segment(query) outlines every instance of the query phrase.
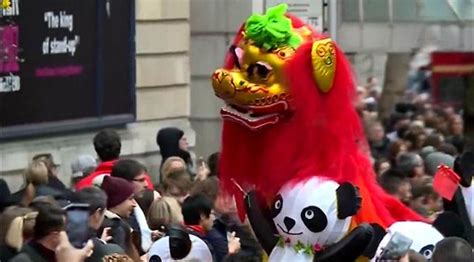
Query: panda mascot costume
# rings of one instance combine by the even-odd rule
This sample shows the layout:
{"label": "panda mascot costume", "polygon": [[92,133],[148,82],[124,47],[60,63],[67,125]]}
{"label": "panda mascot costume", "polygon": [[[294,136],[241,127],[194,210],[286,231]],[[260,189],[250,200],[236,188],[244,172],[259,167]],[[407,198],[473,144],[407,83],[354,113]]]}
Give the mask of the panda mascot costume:
{"label": "panda mascot costume", "polygon": [[179,261],[188,262],[213,261],[212,255],[207,245],[204,241],[197,237],[188,233],[181,225],[172,225],[169,229],[166,236],[153,243],[147,255],[149,262],[168,262]]}
{"label": "panda mascot costume", "polygon": [[250,191],[246,196],[247,215],[257,237],[262,246],[269,256],[269,261],[352,261],[364,254],[372,240],[373,232],[372,226],[368,224],[357,224],[352,217],[359,211],[361,200],[357,188],[349,183],[339,184],[327,178],[315,176],[306,180],[297,180],[288,182],[277,194],[271,206],[267,206],[261,195],[255,190]]}

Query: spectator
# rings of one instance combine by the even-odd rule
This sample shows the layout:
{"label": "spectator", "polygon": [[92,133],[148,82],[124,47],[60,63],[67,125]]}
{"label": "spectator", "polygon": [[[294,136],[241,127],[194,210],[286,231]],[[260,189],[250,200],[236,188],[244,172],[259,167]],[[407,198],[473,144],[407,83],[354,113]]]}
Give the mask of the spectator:
{"label": "spectator", "polygon": [[59,233],[64,230],[66,217],[65,216],[65,212],[60,207],[52,205],[44,205],[40,207],[35,223],[33,231],[33,239],[28,244],[24,245],[21,251],[12,261],[24,261],[47,262],[56,261],[55,255],[55,251],[59,244]]}
{"label": "spectator", "polygon": [[162,181],[166,180],[171,173],[179,171],[186,171],[187,169],[186,164],[182,158],[175,156],[170,156],[172,157],[167,158],[163,163],[160,170],[160,177],[159,181],[163,182]]}
{"label": "spectator", "polygon": [[[107,196],[101,189],[94,187],[88,187],[78,191],[75,195],[75,201],[89,205],[89,211],[90,215],[89,220],[89,226],[94,235],[97,235],[97,233],[103,223],[106,209],[107,205]],[[100,239],[96,237],[92,239],[94,246],[94,251],[91,257],[85,260],[88,261],[103,261],[109,256],[113,254],[119,254],[124,255],[125,251],[119,246],[115,244],[107,244],[106,241],[110,239],[107,234],[109,230],[105,229]]]}
{"label": "spectator", "polygon": [[455,237],[449,237],[442,240],[436,244],[432,258],[432,262],[472,262],[474,258],[472,248],[468,242],[463,239]]}
{"label": "spectator", "polygon": [[179,157],[185,161],[188,172],[192,173],[193,167],[191,156],[188,150],[189,145],[183,131],[177,128],[171,127],[161,129],[157,134],[157,138],[156,140],[161,152],[162,157],[162,161],[160,166],[163,166],[164,162],[167,159],[172,156],[176,156]]}
{"label": "spectator", "polygon": [[170,174],[168,179],[164,180],[162,184],[162,191],[163,195],[175,198],[178,202],[182,204],[185,198],[189,195],[192,185],[191,177],[187,171],[178,171]]}
{"label": "spectator", "polygon": [[434,215],[439,212],[443,210],[443,205],[442,198],[434,191],[431,183],[425,183],[415,186],[413,186],[412,191],[413,198],[410,205],[412,209],[416,211],[425,217],[435,219]]}
{"label": "spectator", "polygon": [[455,157],[459,154],[459,153],[456,147],[453,145],[449,143],[444,143],[440,146],[439,151],[452,156]]}
{"label": "spectator", "polygon": [[135,199],[139,207],[140,207],[144,214],[148,214],[150,207],[154,200],[160,198],[159,193],[153,190],[146,189],[146,190],[135,195]]}
{"label": "spectator", "polygon": [[380,158],[374,162],[374,170],[377,175],[377,177],[381,177],[380,176],[391,168],[391,165],[389,160],[385,158]]}
{"label": "spectator", "polygon": [[451,156],[447,154],[440,152],[433,152],[426,155],[425,160],[425,164],[427,173],[429,176],[433,176],[436,172],[439,165],[447,165],[447,166],[452,168],[454,165],[454,157]]}
{"label": "spectator", "polygon": [[444,136],[440,134],[436,133],[435,133],[428,135],[428,136],[424,144],[424,147],[429,146],[431,146],[438,150],[440,149],[444,142]]}
{"label": "spectator", "polygon": [[51,193],[55,196],[61,195],[62,193],[47,186],[49,178],[48,174],[48,170],[44,162],[35,160],[25,169],[24,175],[25,183],[24,187],[10,196],[10,202],[24,206],[28,206],[32,202],[35,197],[42,195],[45,193]]}
{"label": "spectator", "polygon": [[49,186],[54,189],[65,192],[70,190],[64,185],[64,184],[58,177],[58,165],[54,163],[54,160],[52,155],[48,153],[44,154],[40,154],[33,157],[33,161],[39,161],[43,162],[46,166],[48,171],[48,186]]}
{"label": "spectator", "polygon": [[95,158],[93,156],[89,155],[81,155],[75,159],[71,164],[72,177],[71,178],[71,187],[73,187],[74,188],[77,183],[82,179],[90,175],[97,167],[97,162]]}
{"label": "spectator", "polygon": [[419,152],[424,145],[427,137],[425,131],[422,127],[414,125],[416,126],[411,126],[409,130],[405,133],[404,140],[406,140],[407,141],[408,151],[413,152]]}
{"label": "spectator", "polygon": [[[217,255],[215,252],[213,243],[208,242],[206,238],[207,233],[212,229],[215,217],[212,211],[213,207],[212,203],[207,197],[202,194],[197,194],[199,195],[190,196],[185,199],[182,205],[182,211],[184,222],[189,233],[198,237],[203,240],[207,243],[212,254],[215,259],[217,259]],[[219,243],[218,248],[226,247],[227,243]],[[222,250],[218,250],[220,256],[222,254]],[[224,257],[227,251],[224,251]]]}
{"label": "spectator", "polygon": [[19,252],[23,246],[33,235],[33,230],[37,214],[38,213],[29,208],[15,207],[9,207],[0,217],[0,261],[8,261],[14,257]]}
{"label": "spectator", "polygon": [[409,205],[412,198],[411,185],[408,179],[403,177],[403,175],[392,169],[383,174],[380,179],[380,184],[385,191],[391,195],[395,197],[405,204]]}
{"label": "spectator", "polygon": [[147,214],[147,220],[152,230],[158,230],[165,233],[171,224],[183,224],[184,221],[180,204],[178,202],[175,198],[165,196],[154,200]]}
{"label": "spectator", "polygon": [[406,153],[408,150],[408,148],[406,144],[403,140],[396,140],[390,144],[388,151],[388,158],[392,167],[396,166],[397,162],[397,160],[401,154]]}
{"label": "spectator", "polygon": [[125,251],[127,255],[133,259],[139,259],[140,239],[135,238],[136,236],[131,227],[127,221],[137,204],[134,198],[134,186],[129,182],[121,178],[109,176],[105,176],[101,187],[107,195],[107,209],[105,213],[105,218],[99,231],[98,230],[100,236],[106,228],[110,228],[110,235],[113,239],[109,242],[119,245]]}
{"label": "spectator", "polygon": [[[104,177],[110,175],[112,168],[117,161],[120,155],[121,149],[121,141],[120,137],[116,131],[109,129],[105,129],[96,134],[93,140],[94,147],[97,154],[99,158],[100,162],[96,169],[88,176],[79,181],[76,185],[76,190],[79,190],[85,187],[94,186],[100,186]],[[146,179],[148,188],[153,188],[153,184],[148,175]]]}
{"label": "spectator", "polygon": [[219,152],[215,152],[209,156],[207,162],[210,172],[209,176],[214,176],[219,177],[219,167],[218,162],[219,164],[219,158],[220,154]]}
{"label": "spectator", "polygon": [[368,126],[368,139],[372,155],[375,159],[388,156],[390,141],[386,136],[385,133],[384,129],[381,123],[377,121],[376,122],[370,123]]}
{"label": "spectator", "polygon": [[412,153],[404,153],[399,156],[396,167],[407,177],[410,178],[411,184],[419,184],[423,180],[426,175],[425,173],[424,164],[422,158],[418,154]]}
{"label": "spectator", "polygon": [[[210,199],[213,204],[213,208],[215,212],[215,219],[213,227],[207,234],[206,238],[211,244],[215,242],[221,245],[220,250],[222,250],[220,254],[217,252],[218,248],[214,247],[217,260],[222,259],[226,252],[224,243],[227,243],[227,235],[233,231],[240,240],[241,248],[240,252],[250,257],[261,257],[261,250],[257,241],[253,236],[250,226],[242,224],[235,209],[232,207],[235,205],[233,202],[222,205],[222,201],[225,201],[223,195],[219,195],[219,181],[214,175],[204,180],[196,182],[191,192],[191,195],[204,195]],[[231,243],[228,243],[228,253],[231,253]]]}
{"label": "spectator", "polygon": [[235,237],[235,233],[232,233],[232,236],[227,243],[227,236],[222,236],[221,233],[213,228],[215,217],[213,213],[213,206],[211,201],[203,194],[195,194],[197,195],[192,195],[186,198],[182,206],[182,211],[185,225],[190,233],[206,241],[216,261],[223,261],[225,257],[229,254],[229,250],[235,245],[238,240],[240,250],[240,240]]}
{"label": "spectator", "polygon": [[[147,187],[146,178],[147,177],[145,167],[141,164],[134,160],[124,159],[117,162],[112,169],[111,176],[116,177],[122,178],[129,182],[133,185],[134,189],[134,195],[137,196],[141,194],[145,191]],[[134,208],[134,212],[128,217],[128,223],[141,238],[141,249],[139,249],[141,255],[147,252],[151,245],[154,238],[153,235],[159,232],[152,232],[149,227],[147,223],[145,214],[143,210],[138,205]]]}

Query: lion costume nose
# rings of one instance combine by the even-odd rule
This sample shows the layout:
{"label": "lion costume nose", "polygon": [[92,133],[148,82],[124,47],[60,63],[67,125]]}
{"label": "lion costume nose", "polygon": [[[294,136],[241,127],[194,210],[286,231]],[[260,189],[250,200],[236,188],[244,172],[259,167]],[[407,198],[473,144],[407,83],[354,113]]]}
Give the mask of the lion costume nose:
{"label": "lion costume nose", "polygon": [[285,217],[283,222],[284,222],[285,225],[288,232],[293,228],[295,224],[295,220],[291,218],[287,217]]}

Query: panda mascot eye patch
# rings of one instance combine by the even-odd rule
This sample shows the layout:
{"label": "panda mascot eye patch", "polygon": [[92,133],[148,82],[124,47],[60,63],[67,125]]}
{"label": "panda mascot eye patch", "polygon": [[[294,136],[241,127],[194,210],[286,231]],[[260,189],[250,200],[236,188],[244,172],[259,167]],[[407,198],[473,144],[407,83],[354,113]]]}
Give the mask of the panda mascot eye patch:
{"label": "panda mascot eye patch", "polygon": [[435,246],[431,244],[429,245],[428,245],[422,248],[419,253],[425,257],[427,259],[431,259],[431,257],[432,257]]}
{"label": "panda mascot eye patch", "polygon": [[279,193],[275,199],[272,206],[271,211],[272,218],[275,218],[281,211],[283,207],[283,199],[281,195]]}
{"label": "panda mascot eye patch", "polygon": [[312,232],[315,233],[321,232],[326,228],[328,223],[327,218],[324,212],[319,208],[315,206],[309,206],[305,208],[304,208],[301,213],[301,218],[306,227]]}

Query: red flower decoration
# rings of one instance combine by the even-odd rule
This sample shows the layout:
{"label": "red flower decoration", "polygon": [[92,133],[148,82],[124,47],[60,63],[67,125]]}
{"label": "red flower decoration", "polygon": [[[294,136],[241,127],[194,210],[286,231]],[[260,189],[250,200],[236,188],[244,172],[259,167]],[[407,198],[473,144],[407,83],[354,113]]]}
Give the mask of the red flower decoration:
{"label": "red flower decoration", "polygon": [[315,253],[321,251],[323,249],[319,244],[315,244],[313,247],[313,250]]}

